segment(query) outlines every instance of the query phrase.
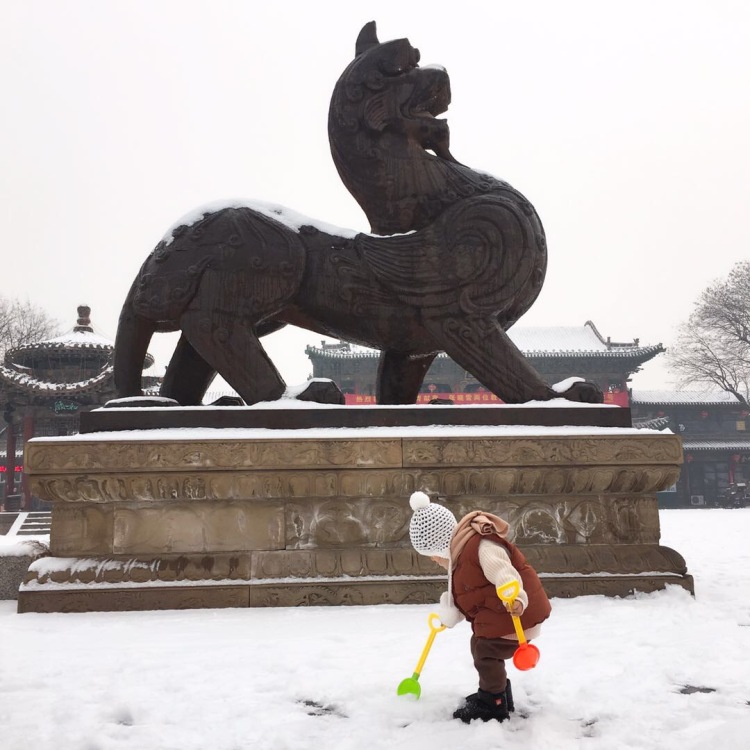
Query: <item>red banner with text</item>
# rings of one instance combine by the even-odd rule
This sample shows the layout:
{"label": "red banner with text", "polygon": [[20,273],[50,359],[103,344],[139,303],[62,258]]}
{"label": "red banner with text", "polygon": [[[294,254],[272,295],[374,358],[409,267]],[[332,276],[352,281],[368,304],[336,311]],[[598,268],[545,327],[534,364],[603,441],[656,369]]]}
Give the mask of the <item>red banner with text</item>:
{"label": "red banner with text", "polygon": [[[491,392],[474,392],[472,393],[420,393],[417,400],[416,404],[427,404],[435,398],[450,399],[455,404],[500,404],[505,403]],[[629,407],[628,391],[617,389],[604,393],[604,404],[610,404],[623,407]],[[345,405],[373,405],[377,403],[374,395],[354,394],[345,394]]]}
{"label": "red banner with text", "polygon": [[[504,403],[498,397],[491,393],[487,392],[477,392],[473,393],[419,393],[416,404],[427,404],[436,398],[452,400],[455,404]],[[374,395],[353,394],[345,394],[345,401],[346,405],[354,405],[375,404],[376,400]]]}

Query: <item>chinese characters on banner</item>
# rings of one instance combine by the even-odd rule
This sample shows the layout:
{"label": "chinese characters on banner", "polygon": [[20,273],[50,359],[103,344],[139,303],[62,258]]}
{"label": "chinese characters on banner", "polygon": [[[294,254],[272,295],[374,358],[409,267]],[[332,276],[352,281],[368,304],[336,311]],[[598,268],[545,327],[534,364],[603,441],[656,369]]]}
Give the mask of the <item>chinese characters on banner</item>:
{"label": "chinese characters on banner", "polygon": [[[416,404],[427,404],[435,398],[448,399],[452,400],[456,404],[479,403],[503,403],[498,397],[491,393],[485,392],[478,392],[474,393],[419,393]],[[376,400],[374,395],[353,394],[345,394],[345,401],[346,405],[354,405],[375,404]]]}
{"label": "chinese characters on banner", "polygon": [[[490,392],[474,392],[470,393],[419,393],[416,404],[426,404],[435,398],[450,399],[456,404],[488,403],[505,403],[500,399]],[[625,407],[629,407],[628,391],[615,389],[604,393],[604,403]],[[374,395],[354,394],[345,394],[345,405],[357,405],[376,404],[376,399]]]}

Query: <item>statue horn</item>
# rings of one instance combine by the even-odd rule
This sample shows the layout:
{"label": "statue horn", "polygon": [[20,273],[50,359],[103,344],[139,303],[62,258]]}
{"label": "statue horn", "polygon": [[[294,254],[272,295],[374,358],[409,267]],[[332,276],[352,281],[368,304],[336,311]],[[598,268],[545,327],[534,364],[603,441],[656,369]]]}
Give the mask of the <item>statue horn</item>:
{"label": "statue horn", "polygon": [[355,53],[355,57],[360,55],[375,46],[379,45],[380,43],[377,37],[375,20],[365,24],[359,34],[356,42]]}

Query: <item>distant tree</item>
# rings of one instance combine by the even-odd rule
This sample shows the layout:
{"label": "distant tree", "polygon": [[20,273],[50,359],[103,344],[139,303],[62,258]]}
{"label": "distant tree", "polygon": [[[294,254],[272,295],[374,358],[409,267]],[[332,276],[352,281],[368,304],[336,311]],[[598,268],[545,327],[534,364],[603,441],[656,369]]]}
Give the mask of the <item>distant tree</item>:
{"label": "distant tree", "polygon": [[698,382],[715,386],[734,395],[743,403],[747,405],[750,398],[750,261],[742,261],[733,267],[726,279],[716,280],[705,289],[695,304],[694,309],[688,320],[680,326],[675,344],[670,351],[670,364],[678,374],[682,383]]}
{"label": "distant tree", "polygon": [[0,297],[0,362],[7,350],[23,345],[39,341],[54,335],[58,329],[58,323],[46,311],[28,300],[24,301]]}

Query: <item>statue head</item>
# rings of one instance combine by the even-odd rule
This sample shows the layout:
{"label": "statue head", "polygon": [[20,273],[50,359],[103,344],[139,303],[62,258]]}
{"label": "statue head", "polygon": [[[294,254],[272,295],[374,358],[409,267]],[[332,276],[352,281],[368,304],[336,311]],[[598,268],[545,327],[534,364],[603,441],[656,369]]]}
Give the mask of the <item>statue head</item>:
{"label": "statue head", "polygon": [[413,196],[418,194],[424,199],[424,184],[433,185],[440,181],[433,176],[425,180],[426,173],[436,170],[435,160],[454,162],[448,150],[448,127],[446,121],[436,119],[450,104],[450,84],[447,72],[440,66],[419,67],[420,53],[406,38],[382,42],[378,40],[374,22],[369,22],[361,31],[356,42],[355,57],[342,74],[335,86],[329,111],[329,137],[333,158],[343,182],[363,208],[375,232],[382,233],[407,232],[427,222],[414,217]]}

